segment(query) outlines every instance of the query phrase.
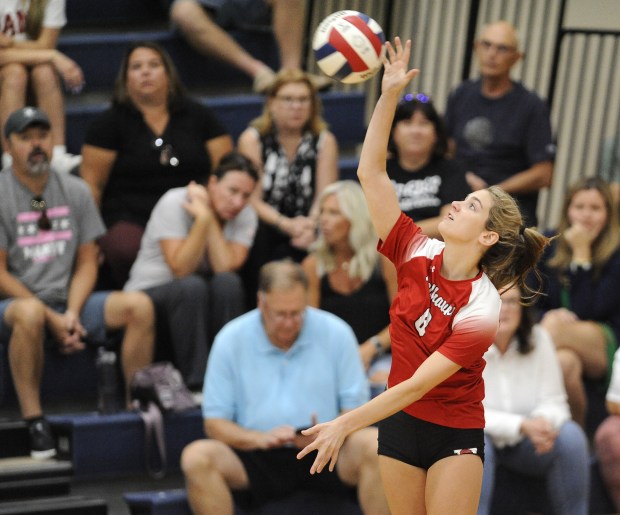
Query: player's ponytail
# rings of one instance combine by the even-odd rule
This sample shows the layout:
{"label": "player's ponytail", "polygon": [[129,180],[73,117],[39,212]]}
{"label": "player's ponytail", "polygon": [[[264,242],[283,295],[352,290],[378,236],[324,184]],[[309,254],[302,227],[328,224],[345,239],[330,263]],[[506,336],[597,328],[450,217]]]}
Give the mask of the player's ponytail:
{"label": "player's ponytail", "polygon": [[545,248],[549,243],[550,239],[541,234],[535,228],[526,228],[523,223],[523,219],[516,202],[512,197],[497,186],[487,188],[493,201],[485,229],[496,232],[499,236],[498,242],[490,248],[481,259],[480,265],[495,286],[500,292],[514,285],[520,288],[526,301],[533,301],[536,295],[540,293],[540,289],[532,289],[528,284],[528,278],[532,274],[539,280],[539,273],[536,266]]}

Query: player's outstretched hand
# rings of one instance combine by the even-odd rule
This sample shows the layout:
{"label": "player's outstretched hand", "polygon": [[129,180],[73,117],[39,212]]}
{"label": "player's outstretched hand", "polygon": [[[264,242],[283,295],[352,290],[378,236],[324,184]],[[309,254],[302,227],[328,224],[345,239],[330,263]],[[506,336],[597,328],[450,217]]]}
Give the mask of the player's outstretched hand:
{"label": "player's outstretched hand", "polygon": [[308,429],[301,431],[304,436],[313,436],[316,438],[297,454],[297,459],[301,459],[312,451],[317,450],[317,455],[310,471],[311,474],[320,473],[328,463],[330,472],[334,470],[340,449],[347,435],[338,418],[329,422],[316,425]]}
{"label": "player's outstretched hand", "polygon": [[390,42],[386,42],[386,55],[384,58],[384,72],[382,80],[382,93],[387,93],[393,91],[399,92],[419,73],[418,69],[408,69],[411,50],[411,40],[406,40],[404,47],[398,35],[394,40],[394,47]]}

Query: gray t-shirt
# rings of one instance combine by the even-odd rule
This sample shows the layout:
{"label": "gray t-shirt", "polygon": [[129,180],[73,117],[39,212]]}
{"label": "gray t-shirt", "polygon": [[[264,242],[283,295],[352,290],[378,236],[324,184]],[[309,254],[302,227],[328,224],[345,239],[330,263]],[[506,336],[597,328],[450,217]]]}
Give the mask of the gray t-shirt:
{"label": "gray t-shirt", "polygon": [[[165,193],[154,207],[144,233],[138,255],[131,269],[129,279],[123,289],[127,291],[141,290],[167,283],[173,280],[174,276],[165,260],[160,244],[160,240],[175,239],[186,239],[194,222],[193,218],[183,206],[187,196],[187,187],[172,189]],[[224,236],[227,241],[238,243],[249,248],[253,244],[258,222],[257,216],[253,208],[248,205],[233,219],[225,223],[223,228]],[[206,253],[198,272],[205,272],[209,269]]]}
{"label": "gray t-shirt", "polygon": [[33,208],[31,202],[35,195],[15,177],[12,169],[7,168],[0,175],[0,249],[7,251],[7,270],[46,304],[66,303],[70,283],[79,246],[92,241],[105,233],[105,228],[88,187],[82,179],[69,175],[62,175],[52,172],[41,196],[47,205],[47,215],[51,223],[51,230],[39,230],[37,223],[42,211]]}

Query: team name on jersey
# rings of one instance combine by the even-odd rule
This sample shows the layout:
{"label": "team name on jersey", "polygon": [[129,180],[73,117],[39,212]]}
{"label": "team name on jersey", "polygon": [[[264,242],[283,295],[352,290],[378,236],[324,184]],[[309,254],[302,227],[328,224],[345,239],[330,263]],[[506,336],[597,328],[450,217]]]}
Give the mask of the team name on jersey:
{"label": "team name on jersey", "polygon": [[433,283],[430,282],[426,276],[427,285],[428,284],[431,303],[435,305],[445,316],[451,316],[454,312],[457,306],[451,305],[443,297],[439,295],[439,287]]}

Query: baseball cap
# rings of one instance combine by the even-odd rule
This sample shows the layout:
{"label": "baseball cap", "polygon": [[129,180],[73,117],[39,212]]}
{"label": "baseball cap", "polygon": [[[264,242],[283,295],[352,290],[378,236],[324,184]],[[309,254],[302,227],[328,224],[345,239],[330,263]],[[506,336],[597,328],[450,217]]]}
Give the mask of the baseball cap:
{"label": "baseball cap", "polygon": [[7,140],[12,133],[21,133],[29,127],[33,125],[41,125],[48,129],[51,127],[49,119],[45,112],[35,107],[27,106],[12,113],[7,120],[4,127],[4,135]]}

